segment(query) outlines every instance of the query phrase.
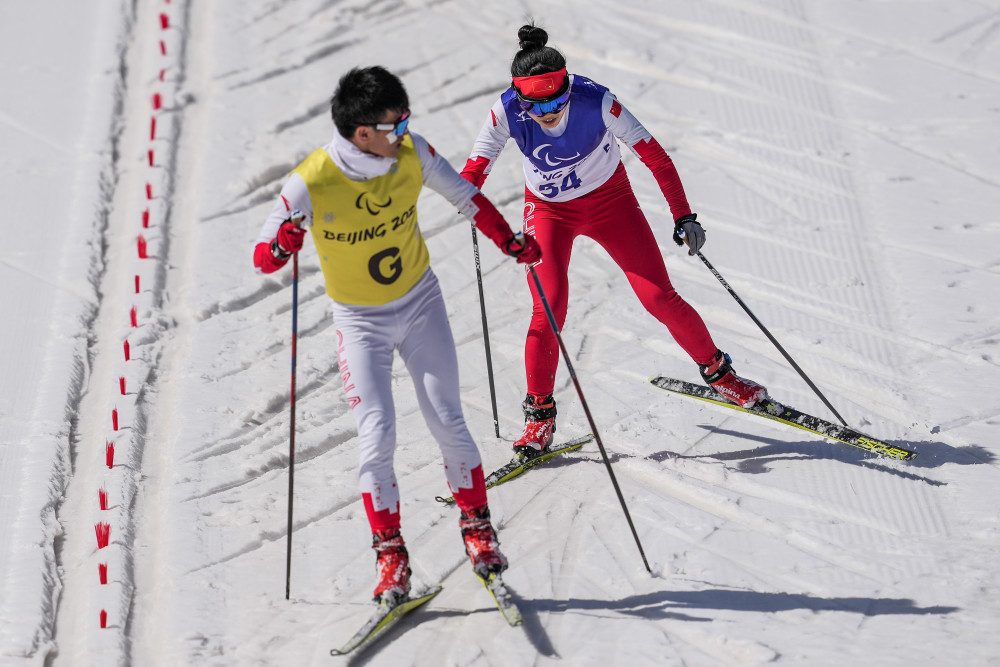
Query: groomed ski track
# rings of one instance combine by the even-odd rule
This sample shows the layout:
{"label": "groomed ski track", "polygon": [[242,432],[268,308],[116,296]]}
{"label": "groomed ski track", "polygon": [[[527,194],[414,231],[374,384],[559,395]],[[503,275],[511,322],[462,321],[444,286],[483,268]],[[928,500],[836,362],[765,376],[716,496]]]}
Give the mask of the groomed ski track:
{"label": "groomed ski track", "polygon": [[[1000,200],[996,166],[960,161],[928,132],[908,135],[887,114],[913,99],[846,54],[857,52],[913,73],[942,71],[998,98],[1000,71],[978,59],[992,49],[988,30],[974,49],[926,51],[920,44],[976,29],[970,17],[924,7],[913,11],[943,26],[931,36],[890,32],[893,12],[792,0],[560,2],[541,7],[441,0],[386,1],[248,0],[238,6],[175,0],[166,4],[121,2],[117,16],[119,72],[101,196],[108,215],[94,222],[93,303],[80,319],[88,367],[70,378],[67,449],[50,482],[58,525],[36,640],[11,658],[14,664],[229,665],[323,664],[368,614],[373,570],[368,527],[358,493],[355,426],[343,398],[330,305],[311,243],[301,257],[292,600],[284,600],[286,526],[291,270],[257,277],[249,259],[260,225],[289,170],[333,133],[327,101],[339,75],[352,65],[383,64],[401,75],[410,93],[415,130],[458,167],[506,79],[516,29],[532,10],[576,70],[608,85],[671,153],[709,238],[704,253],[819,385],[849,423],[921,452],[914,465],[884,461],[786,428],[670,396],[644,382],[653,372],[697,380],[697,368],[629,292],[625,278],[601,248],[584,238],[575,245],[565,340],[654,571],[646,574],[595,446],[590,444],[491,491],[490,500],[525,626],[509,629],[469,568],[457,529],[457,511],[433,501],[448,488],[401,363],[394,381],[399,442],[396,466],[415,587],[446,583],[442,593],[357,657],[364,663],[404,665],[553,664],[986,664],[997,652],[997,466],[990,439],[1000,409],[953,376],[956,369],[995,376],[996,317],[950,337],[929,326],[915,289],[945,302],[932,277],[954,273],[999,288],[994,256],[974,237],[963,254],[923,229],[903,235],[915,190],[932,181]],[[437,194],[420,202],[420,224],[443,288],[458,348],[466,414],[489,471],[504,463],[521,424],[523,336],[530,307],[522,272],[479,236],[503,441],[494,439],[469,228]],[[663,199],[641,162],[626,154],[630,176],[680,293],[696,307],[738,370],[799,409],[826,415],[822,405],[700,262],[675,248]],[[519,221],[524,181],[511,144],[484,188],[509,221]],[[590,428],[564,367],[558,376],[559,440],[585,434]],[[111,522],[110,547],[95,550],[94,522]],[[164,96],[154,140],[149,129],[153,93]],[[134,258],[137,232],[150,242],[148,260]],[[97,512],[97,488],[109,489],[112,508]],[[116,467],[105,467],[104,444],[116,440]],[[98,586],[97,563],[108,562],[111,582]],[[137,228],[144,208],[152,212],[149,230]],[[122,365],[124,339],[131,341],[133,360]],[[96,629],[99,610],[109,612],[109,628]],[[125,426],[109,433],[112,407]],[[157,166],[144,163],[152,144]],[[132,389],[119,395],[120,374]]]}

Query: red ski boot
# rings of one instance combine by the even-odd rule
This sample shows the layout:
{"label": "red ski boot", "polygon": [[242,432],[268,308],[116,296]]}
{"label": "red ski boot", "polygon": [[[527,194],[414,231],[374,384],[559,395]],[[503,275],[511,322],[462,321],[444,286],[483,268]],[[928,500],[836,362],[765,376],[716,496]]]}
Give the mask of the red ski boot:
{"label": "red ski boot", "polygon": [[459,524],[465,544],[466,551],[470,558],[474,571],[481,577],[485,579],[492,573],[502,573],[508,566],[508,562],[505,556],[499,551],[499,541],[490,522],[490,513],[488,507],[484,506],[470,510],[469,514],[463,511],[460,517]]}
{"label": "red ski boot", "polygon": [[552,395],[542,396],[528,393],[522,405],[525,417],[525,425],[523,434],[513,445],[515,453],[525,459],[530,459],[535,457],[552,442],[555,427],[556,407]]}
{"label": "red ski boot", "polygon": [[766,388],[759,384],[736,375],[731,366],[731,358],[718,349],[715,358],[712,363],[705,365],[700,365],[701,374],[705,382],[714,388],[718,393],[731,402],[745,408],[752,408],[759,402],[767,398]]}
{"label": "red ski boot", "polygon": [[376,552],[376,560],[377,580],[373,598],[377,602],[388,602],[393,603],[401,601],[407,597],[410,589],[409,584],[409,576],[411,572],[408,563],[408,553],[399,530],[387,530],[373,532],[373,548]]}

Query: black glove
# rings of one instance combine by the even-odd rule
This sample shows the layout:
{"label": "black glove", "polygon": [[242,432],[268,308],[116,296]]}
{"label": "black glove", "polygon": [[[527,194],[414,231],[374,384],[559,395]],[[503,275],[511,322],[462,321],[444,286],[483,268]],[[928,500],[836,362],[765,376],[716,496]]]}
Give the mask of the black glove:
{"label": "black glove", "polygon": [[703,246],[705,242],[705,232],[701,225],[696,219],[697,215],[693,213],[684,216],[675,221],[675,226],[673,234],[673,240],[679,246],[683,246],[686,240],[689,247],[689,256],[695,255]]}

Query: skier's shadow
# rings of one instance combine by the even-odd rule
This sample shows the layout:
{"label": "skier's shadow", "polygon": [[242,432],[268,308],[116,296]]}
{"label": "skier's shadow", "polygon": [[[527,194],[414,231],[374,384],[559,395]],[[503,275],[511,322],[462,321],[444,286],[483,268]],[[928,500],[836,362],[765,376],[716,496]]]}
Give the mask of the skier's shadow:
{"label": "skier's shadow", "polygon": [[947,483],[907,471],[914,469],[933,469],[948,463],[960,465],[990,464],[996,462],[996,455],[982,447],[974,445],[958,448],[939,442],[926,441],[919,443],[904,441],[890,443],[909,448],[916,443],[918,455],[912,462],[901,462],[883,458],[844,444],[820,440],[788,441],[730,430],[708,425],[698,425],[704,430],[738,440],[762,443],[754,448],[710,454],[686,455],[666,450],[651,454],[647,458],[658,461],[674,458],[690,459],[707,458],[723,461],[735,461],[738,471],[750,474],[770,473],[769,463],[784,460],[818,459],[829,460],[875,469],[906,479],[924,482],[933,486],[943,486]]}
{"label": "skier's shadow", "polygon": [[702,622],[712,622],[714,618],[691,614],[698,611],[723,610],[750,612],[777,612],[802,609],[812,611],[835,611],[859,614],[868,617],[886,615],[941,615],[955,613],[960,607],[946,606],[917,607],[912,599],[855,597],[823,598],[801,594],[771,593],[742,590],[710,589],[701,591],[663,591],[632,596],[618,600],[572,599],[564,600],[525,600],[524,607],[534,612],[599,611],[613,611],[652,620],[669,619]]}
{"label": "skier's shadow", "polygon": [[[722,610],[756,613],[778,612],[803,609],[815,612],[832,611],[857,614],[868,617],[887,615],[942,615],[954,613],[960,607],[946,606],[917,607],[912,599],[855,597],[823,598],[801,594],[771,593],[742,590],[709,589],[701,591],[663,591],[631,596],[618,600],[606,600],[571,598],[566,600],[542,599],[525,599],[515,594],[515,600],[522,612],[524,632],[538,653],[547,657],[559,657],[540,620],[541,613],[590,612],[615,612],[650,620],[674,620],[694,622],[711,622],[715,620],[707,611]],[[435,619],[466,618],[473,614],[496,614],[495,607],[486,606],[473,610],[428,609],[403,620],[372,646],[364,647],[347,662],[351,665],[366,664],[373,661],[380,652],[409,629],[419,624],[431,622]],[[707,615],[694,615],[700,611]]]}

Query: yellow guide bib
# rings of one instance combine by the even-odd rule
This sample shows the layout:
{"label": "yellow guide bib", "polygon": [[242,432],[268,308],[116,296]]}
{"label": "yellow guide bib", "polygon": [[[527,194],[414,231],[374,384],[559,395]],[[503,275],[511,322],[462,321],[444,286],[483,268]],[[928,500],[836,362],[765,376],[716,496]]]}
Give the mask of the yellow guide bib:
{"label": "yellow guide bib", "polygon": [[388,174],[364,181],[353,181],[344,175],[323,148],[316,150],[295,169],[307,185],[313,209],[312,237],[320,258],[328,295],[338,302],[359,305],[381,305],[400,297],[408,292],[429,267],[429,254],[417,223],[416,203],[422,187],[422,169],[410,136],[405,136],[395,164]]}

